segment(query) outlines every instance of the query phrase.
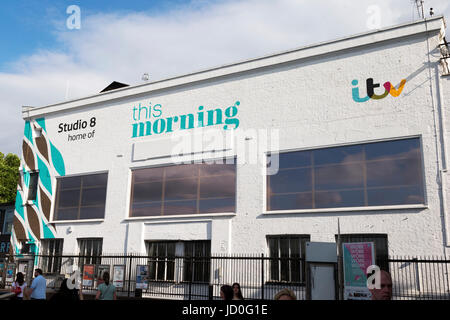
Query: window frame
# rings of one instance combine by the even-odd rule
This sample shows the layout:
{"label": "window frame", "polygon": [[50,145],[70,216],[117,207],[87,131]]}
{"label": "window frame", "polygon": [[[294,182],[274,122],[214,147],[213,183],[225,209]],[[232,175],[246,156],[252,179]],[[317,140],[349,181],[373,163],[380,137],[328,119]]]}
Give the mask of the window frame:
{"label": "window frame", "polygon": [[14,207],[11,208],[7,207],[2,207],[4,208],[0,208],[0,234],[4,235],[8,235],[11,234],[12,229],[13,225],[14,215]]}
{"label": "window frame", "polygon": [[[370,140],[347,143],[328,145],[317,146],[305,148],[297,148],[281,150],[277,151],[277,150],[265,152],[264,162],[265,170],[265,174],[263,183],[262,198],[263,215],[271,215],[295,213],[311,213],[334,212],[363,211],[388,210],[417,209],[424,209],[428,208],[427,186],[427,181],[425,173],[425,161],[422,135],[410,135],[412,136],[407,136],[388,138]],[[370,206],[337,207],[321,208],[293,209],[271,210],[268,209],[268,167],[267,165],[270,154],[282,154],[305,151],[312,151],[330,148],[346,147],[370,144],[373,143],[390,142],[410,139],[418,139],[419,143],[420,166],[423,191],[423,203],[419,204],[382,205]]]}
{"label": "window frame", "polygon": [[[145,240],[147,255],[147,259],[149,267],[149,277],[151,282],[188,283],[192,281],[186,278],[194,276],[192,283],[205,284],[209,284],[211,280],[211,240]],[[174,256],[171,256],[170,262],[167,256],[163,256],[155,255],[156,259],[152,261],[150,253],[150,244],[153,243],[157,245],[162,244],[174,244]],[[207,255],[205,257],[197,256],[202,258],[201,261],[195,261],[196,255],[192,260],[192,255],[188,254],[186,250],[187,246],[191,244],[194,246],[197,244],[207,245],[203,249],[207,251]],[[172,263],[173,279],[168,279],[167,273],[168,267],[168,263]],[[163,264],[164,279],[158,279],[158,270],[161,263]],[[206,265],[207,272],[201,273],[196,273],[195,271],[198,265],[202,266],[203,271]],[[155,275],[151,275],[151,263],[154,263]],[[193,273],[186,264],[191,264],[191,262],[194,269]],[[156,258],[158,257],[164,257],[164,260]],[[197,278],[198,274],[201,277]]]}
{"label": "window frame", "polygon": [[[201,283],[210,283],[211,273],[211,240],[193,240],[191,241],[183,241],[184,245],[183,252],[184,259],[183,260],[183,267],[182,278],[184,282]],[[202,251],[206,250],[206,256],[196,256],[196,245],[207,246],[202,248]],[[191,255],[186,253],[186,244],[192,245],[193,254]],[[206,269],[206,272],[202,273],[196,272],[200,266],[202,271]],[[198,258],[200,258],[200,261],[194,261]],[[190,266],[192,266],[194,270],[190,270]],[[187,279],[191,277],[191,280]],[[190,265],[188,268],[188,263]]]}
{"label": "window frame", "polygon": [[11,234],[14,220],[14,209],[6,209],[5,208],[3,218],[4,216],[3,223],[3,227],[2,234]]}
{"label": "window frame", "polygon": [[5,228],[6,220],[6,209],[4,209],[0,208],[0,233],[3,234],[5,233],[3,232]]}
{"label": "window frame", "polygon": [[[202,159],[197,160],[186,163],[184,162],[180,164],[172,163],[162,163],[162,164],[133,167],[129,169],[128,193],[127,202],[127,208],[124,219],[127,220],[141,220],[184,217],[197,217],[220,216],[235,216],[237,212],[237,188],[238,190],[237,181],[238,169],[237,167],[236,156],[233,157]],[[181,213],[173,214],[156,215],[138,216],[132,216],[133,194],[134,190],[133,185],[133,172],[138,170],[158,168],[163,168],[175,166],[198,164],[203,164],[207,165],[208,163],[217,164],[216,161],[223,161],[219,164],[228,165],[235,165],[234,180],[235,191],[233,199],[234,201],[234,211],[228,212],[198,213],[180,214]],[[197,193],[196,202],[202,200]]]}
{"label": "window frame", "polygon": [[30,243],[28,239],[24,240],[19,240],[20,244],[20,252],[21,256],[22,254],[26,255],[28,254],[32,254],[32,243]]}
{"label": "window frame", "polygon": [[[27,201],[35,201],[37,200],[37,196],[39,185],[39,171],[35,170],[37,171],[34,171],[30,172],[30,177],[27,195]],[[34,180],[34,185],[32,185],[32,183]]]}
{"label": "window frame", "polygon": [[[79,263],[80,270],[82,270],[83,266],[90,264],[97,265],[101,264],[101,258],[103,251],[103,238],[97,237],[91,237],[87,238],[77,238],[78,251]],[[99,252],[94,256],[94,244],[96,244]],[[91,245],[89,246],[82,247],[82,242],[86,243]],[[89,253],[81,252],[90,247]]]}
{"label": "window frame", "polygon": [[[45,274],[60,274],[62,266],[62,258],[64,242],[64,238],[56,238],[52,239],[41,239],[41,257],[42,259],[41,264],[41,268]],[[50,246],[52,244],[52,252],[49,252]]]}
{"label": "window frame", "polygon": [[[269,260],[268,273],[268,279],[267,283],[272,284],[291,284],[295,283],[301,286],[306,286],[306,242],[311,242],[311,235],[307,234],[271,234],[266,236],[266,241]],[[292,274],[292,265],[293,261],[291,260],[283,261],[281,255],[281,248],[280,239],[289,239],[289,257],[286,259],[293,259],[291,256],[291,241],[296,239],[297,237],[299,241],[300,256],[299,269],[299,282],[296,282]],[[272,257],[270,245],[270,240],[278,240],[278,253],[277,257]],[[283,262],[288,264],[289,272],[289,280],[282,280],[283,267],[282,264]],[[273,279],[273,268],[277,268],[278,274],[278,279]],[[274,258],[277,260],[272,260]]]}
{"label": "window frame", "polygon": [[[50,223],[56,223],[54,224],[71,222],[75,223],[82,222],[80,223],[89,222],[93,222],[104,221],[106,213],[106,206],[108,198],[109,176],[109,171],[100,171],[96,172],[92,172],[80,174],[69,175],[56,177],[56,182],[53,188],[53,193],[55,196],[55,200],[52,204],[52,208],[51,219]],[[99,175],[101,174],[106,174],[107,177],[105,189],[105,196],[103,217],[101,218],[83,219],[79,219],[80,215],[81,201],[82,192],[80,192],[80,199],[78,203],[78,210],[77,215],[78,219],[60,220],[56,220],[57,216],[57,212],[59,201],[58,187],[59,181],[65,178],[71,178],[80,177],[82,178],[88,176],[95,175]],[[81,187],[79,190],[82,191]]]}
{"label": "window frame", "polygon": [[[166,240],[162,241],[154,240],[146,240],[145,243],[147,252],[149,271],[149,280],[153,282],[175,282],[176,278],[176,248],[178,241],[172,240]],[[150,246],[154,243],[158,251],[160,243],[165,246],[166,255],[160,255],[159,252],[155,255],[150,255]],[[173,273],[171,279],[168,274],[168,268],[169,263],[173,263]],[[172,244],[174,245],[174,249],[173,256],[168,254],[168,246]],[[164,279],[158,279],[160,270],[160,265],[163,265]],[[154,278],[152,275],[152,264],[154,264]],[[160,259],[164,256],[164,260]]]}

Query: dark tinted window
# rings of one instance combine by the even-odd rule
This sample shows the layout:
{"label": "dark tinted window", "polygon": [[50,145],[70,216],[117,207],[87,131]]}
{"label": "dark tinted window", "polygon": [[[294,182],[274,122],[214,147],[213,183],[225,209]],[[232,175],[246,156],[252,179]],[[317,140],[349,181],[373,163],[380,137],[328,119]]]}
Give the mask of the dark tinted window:
{"label": "dark tinted window", "polygon": [[39,174],[38,172],[32,172],[30,175],[29,189],[28,192],[28,200],[36,200]]}
{"label": "dark tinted window", "polygon": [[150,280],[157,281],[188,281],[209,283],[211,270],[211,245],[209,240],[193,241],[146,241],[148,255],[149,273]]}
{"label": "dark tinted window", "polygon": [[79,259],[80,267],[86,264],[101,264],[102,246],[102,238],[86,238],[84,239],[78,239],[79,249],[79,253],[80,257]]}
{"label": "dark tinted window", "polygon": [[235,212],[236,166],[232,164],[208,164],[193,164],[141,169],[134,170],[132,174],[132,191],[130,217],[148,216],[216,213]]}
{"label": "dark tinted window", "polygon": [[174,280],[175,272],[175,248],[176,242],[170,241],[166,242],[147,242],[147,248],[149,260],[149,276],[150,280],[156,280],[165,281]]}
{"label": "dark tinted window", "polygon": [[104,173],[102,174],[97,174],[73,177],[59,178],[57,182],[56,205],[54,220],[74,220],[97,219],[104,219],[106,196],[108,174]]}
{"label": "dark tinted window", "polygon": [[185,281],[202,282],[209,283],[210,279],[210,268],[211,245],[209,240],[205,241],[188,241],[184,242],[184,255],[185,257],[183,267],[184,271],[183,278]]}
{"label": "dark tinted window", "polygon": [[272,235],[267,237],[270,258],[270,280],[277,282],[304,283],[305,279],[305,254],[306,242],[310,241],[310,235]]}
{"label": "dark tinted window", "polygon": [[420,142],[419,138],[409,139],[321,149],[284,153],[279,155],[279,172],[274,175],[267,175],[267,210],[281,210],[327,208],[416,204],[424,204],[424,186]]}
{"label": "dark tinted window", "polygon": [[61,270],[62,260],[61,256],[63,252],[63,239],[44,239],[40,241],[42,245],[41,249],[42,269],[44,273],[59,273]]}

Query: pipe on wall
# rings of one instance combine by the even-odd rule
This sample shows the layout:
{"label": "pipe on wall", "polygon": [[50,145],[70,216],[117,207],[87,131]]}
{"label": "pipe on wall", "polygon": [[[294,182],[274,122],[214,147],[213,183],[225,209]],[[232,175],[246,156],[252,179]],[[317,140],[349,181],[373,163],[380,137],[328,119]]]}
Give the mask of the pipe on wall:
{"label": "pipe on wall", "polygon": [[[438,173],[438,179],[440,180],[441,192],[441,205],[442,203],[441,215],[443,220],[444,242],[444,247],[449,247],[450,245],[450,233],[449,218],[447,212],[447,206],[445,173],[447,172],[447,164],[445,136],[446,132],[445,130],[444,103],[440,78],[439,67],[439,63],[434,64],[434,68],[432,68],[431,52],[431,48],[430,43],[427,19],[425,21],[426,38],[427,52],[428,68],[430,84],[430,93],[433,112],[436,144],[436,161]],[[436,110],[436,105],[434,101],[433,82],[432,69],[436,77],[436,92],[437,106],[438,110]],[[440,131],[438,136],[438,124]],[[445,253],[445,248],[444,249],[444,255]]]}
{"label": "pipe on wall", "polygon": [[[447,149],[447,141],[446,137],[447,133],[446,126],[446,116],[445,101],[443,95],[443,90],[441,77],[438,69],[436,73],[437,79],[437,84],[439,104],[439,119],[441,131],[442,153],[442,168],[440,171],[441,191],[443,216],[445,232],[445,246],[450,247],[450,218],[448,214],[446,184],[446,176],[448,171],[447,162],[448,156]],[[444,252],[445,255],[445,249]]]}

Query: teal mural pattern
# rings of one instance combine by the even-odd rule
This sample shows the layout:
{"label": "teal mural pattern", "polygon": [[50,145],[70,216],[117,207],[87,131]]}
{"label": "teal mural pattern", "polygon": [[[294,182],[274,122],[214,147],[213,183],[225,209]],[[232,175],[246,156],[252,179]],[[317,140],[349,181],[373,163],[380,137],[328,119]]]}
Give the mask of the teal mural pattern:
{"label": "teal mural pattern", "polygon": [[[60,176],[65,176],[65,166],[63,158],[60,152],[50,140],[48,134],[44,118],[37,119],[25,122],[24,138],[22,146],[21,173],[17,189],[12,237],[12,246],[15,254],[20,255],[21,242],[25,241],[31,245],[33,253],[39,253],[40,239],[51,239],[56,237],[56,230],[50,223],[50,213],[52,205],[52,195],[54,178]],[[38,172],[38,180],[35,200],[28,200],[28,194],[31,182],[31,174]]]}

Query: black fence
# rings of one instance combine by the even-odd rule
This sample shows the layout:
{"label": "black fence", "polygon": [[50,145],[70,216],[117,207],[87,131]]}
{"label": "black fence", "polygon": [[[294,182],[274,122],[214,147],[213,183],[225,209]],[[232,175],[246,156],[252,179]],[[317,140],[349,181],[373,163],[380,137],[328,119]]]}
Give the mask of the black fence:
{"label": "black fence", "polygon": [[[119,297],[137,297],[157,299],[198,300],[211,300],[220,299],[220,287],[225,284],[231,285],[238,281],[245,299],[270,300],[281,289],[290,288],[300,301],[306,299],[306,262],[301,258],[273,258],[262,255],[243,255],[200,257],[189,257],[169,256],[151,257],[136,254],[124,255],[105,255],[99,256],[85,256],[73,255],[51,256],[40,255],[33,258],[44,272],[44,276],[58,289],[63,278],[72,275],[79,271],[82,279],[83,293],[88,294],[95,294],[102,271],[109,271],[112,280],[116,286]],[[388,268],[393,280],[393,300],[450,300],[450,259],[429,257],[423,258],[395,257],[378,263]],[[147,269],[143,275],[138,269]],[[86,272],[92,275],[87,277]]]}
{"label": "black fence", "polygon": [[436,257],[416,258],[403,258],[397,257],[388,259],[389,265],[389,269],[393,282],[393,298],[399,300],[450,300],[450,259]]}

